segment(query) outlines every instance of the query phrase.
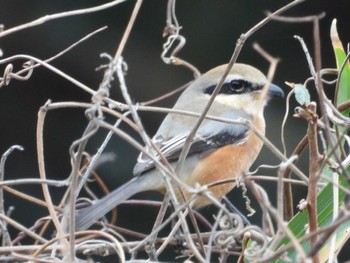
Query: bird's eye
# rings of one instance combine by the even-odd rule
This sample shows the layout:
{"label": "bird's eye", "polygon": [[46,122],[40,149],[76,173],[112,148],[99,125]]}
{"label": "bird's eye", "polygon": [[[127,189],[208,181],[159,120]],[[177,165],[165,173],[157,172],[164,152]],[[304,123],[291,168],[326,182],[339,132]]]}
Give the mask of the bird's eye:
{"label": "bird's eye", "polygon": [[[227,94],[225,95],[239,94],[246,93],[252,91],[252,86],[248,81],[241,79],[233,79],[235,80],[228,81],[223,84],[219,92],[219,94]],[[212,85],[206,88],[205,87],[204,93],[207,94],[211,95],[213,92],[216,86],[217,85]]]}
{"label": "bird's eye", "polygon": [[243,82],[239,80],[232,80],[230,83],[230,89],[235,93],[241,93],[244,89],[245,87]]}

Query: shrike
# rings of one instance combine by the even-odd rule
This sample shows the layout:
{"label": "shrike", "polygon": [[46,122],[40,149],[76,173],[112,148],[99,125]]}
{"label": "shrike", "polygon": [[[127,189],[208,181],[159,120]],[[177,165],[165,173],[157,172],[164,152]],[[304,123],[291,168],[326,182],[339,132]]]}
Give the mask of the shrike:
{"label": "shrike", "polygon": [[[197,184],[206,185],[226,179],[237,179],[247,172],[261,150],[263,143],[254,132],[242,124],[234,124],[205,119],[200,126],[193,141],[186,159],[176,175],[183,183],[193,187]],[[261,71],[249,65],[236,63],[231,70],[209,110],[208,115],[233,120],[248,120],[260,133],[265,134],[265,122],[263,111],[268,99],[272,97],[284,97],[283,91],[276,85],[268,84],[266,96],[262,96],[263,87],[267,84],[267,79]],[[150,190],[166,192],[165,181],[163,175],[155,166],[155,162],[142,153],[138,157],[133,173],[135,177],[99,200],[95,201],[91,206],[78,210],[76,218],[76,230],[86,229],[120,203],[137,193]],[[199,117],[187,116],[173,113],[169,113],[163,121],[153,139],[163,156],[175,167],[185,141]],[[173,108],[177,110],[184,110],[200,114],[207,104],[216,86],[223,75],[227,65],[221,65],[207,72],[193,82],[181,95]],[[236,184],[234,180],[227,183],[219,184],[208,189],[214,197],[219,199],[226,195]],[[200,195],[196,200],[195,207],[199,208],[210,204],[210,200]],[[179,187],[174,183],[175,194],[180,197]],[[185,192],[185,196],[189,198],[192,194]]]}

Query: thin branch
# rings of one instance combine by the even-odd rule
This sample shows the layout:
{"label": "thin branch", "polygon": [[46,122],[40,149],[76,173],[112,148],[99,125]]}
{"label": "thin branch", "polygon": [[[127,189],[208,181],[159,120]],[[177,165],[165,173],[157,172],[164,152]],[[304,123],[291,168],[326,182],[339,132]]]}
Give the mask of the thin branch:
{"label": "thin branch", "polygon": [[86,14],[94,12],[97,12],[112,7],[121,3],[125,2],[127,0],[116,0],[111,2],[98,6],[70,11],[54,14],[50,15],[46,15],[40,18],[30,22],[22,24],[19,26],[14,27],[3,31],[0,31],[0,38],[18,31],[26,29],[43,24],[49,21],[61,18],[78,15]]}
{"label": "thin branch", "polygon": [[[281,22],[292,23],[307,23],[314,22],[315,18],[321,19],[325,17],[327,13],[323,12],[317,15],[308,16],[300,17],[294,17],[278,16],[274,16],[273,19],[274,20]],[[271,15],[271,13],[270,12],[266,12],[266,15]]]}
{"label": "thin branch", "polygon": [[42,243],[44,243],[48,241],[35,233],[31,231],[27,228],[20,224],[14,220],[8,217],[4,214],[0,213],[0,219],[4,221],[8,224],[9,224],[13,227],[19,230],[24,232],[27,235],[32,238],[36,240],[38,240]]}
{"label": "thin branch", "polygon": [[[39,63],[25,63],[23,69],[15,73],[13,73],[13,65],[9,63],[6,67],[2,79],[0,76],[0,87],[4,86],[8,86],[12,78],[13,79],[14,79],[22,81],[28,80],[31,76],[33,72],[33,70],[42,65]],[[100,28],[85,36],[69,46],[57,54],[45,60],[44,61],[44,62],[49,63],[70,51],[72,49],[96,34],[106,29],[106,25],[105,27]],[[27,73],[27,76],[22,74]]]}
{"label": "thin branch", "polygon": [[69,186],[69,182],[65,180],[51,180],[49,179],[45,180],[33,178],[27,178],[22,179],[16,179],[12,180],[0,181],[0,186],[18,185],[29,184],[46,184],[51,186],[60,187],[65,187]]}
{"label": "thin branch", "polygon": [[[23,59],[36,62],[37,63],[50,70],[60,76],[64,78],[78,87],[79,87],[92,95],[96,94],[95,93],[95,91],[89,87],[72,77],[55,67],[49,64],[44,61],[32,56],[28,55],[15,55],[4,59],[0,60],[0,64],[6,64],[12,61],[20,59]],[[118,105],[117,101],[115,105]]]}
{"label": "thin branch", "polygon": [[[42,206],[46,208],[47,207],[47,203],[44,201],[35,197],[29,195],[16,190],[7,186],[2,186],[3,189],[7,192],[15,196],[17,197],[15,198],[22,198],[22,199],[36,204]],[[54,209],[57,211],[61,211],[60,207],[54,206]]]}
{"label": "thin branch", "polygon": [[253,182],[249,180],[249,178],[245,178],[247,179],[245,183],[247,184],[259,202],[260,205],[265,209],[269,211],[272,217],[273,217],[279,228],[291,241],[293,247],[294,247],[298,254],[300,262],[301,262],[305,263],[307,258],[300,243],[298,241],[292,232],[285,223],[279,216],[278,213],[274,207],[269,203],[268,203],[266,199],[261,197],[261,192],[258,191],[257,185]]}
{"label": "thin branch", "polygon": [[[5,152],[2,156],[0,162],[0,186],[4,183],[5,173],[5,164],[8,157],[14,150],[18,150],[23,151],[24,149],[22,146],[18,145],[13,145],[7,150]],[[4,241],[3,245],[6,245],[6,240],[10,241],[10,237],[6,228],[6,223],[0,221],[0,231],[3,235],[3,241]],[[0,187],[0,214],[1,214],[5,215],[4,202],[3,189],[4,188]]]}
{"label": "thin branch", "polygon": [[[46,176],[44,156],[43,131],[44,123],[46,115],[46,108],[49,103],[40,108],[38,115],[37,126],[36,140],[37,144],[37,154],[39,170],[39,174],[42,180],[46,180]],[[42,188],[45,200],[47,204],[48,209],[53,222],[59,236],[62,237],[64,236],[64,232],[57,216],[48,187],[46,184],[42,184]],[[61,244],[68,245],[67,241],[63,238],[60,240]],[[65,248],[62,252],[66,252]]]}
{"label": "thin branch", "polygon": [[189,82],[183,85],[178,88],[167,93],[156,98],[146,101],[140,103],[140,105],[145,106],[146,106],[150,105],[167,98],[173,96],[173,95],[178,93],[184,90],[193,83],[193,81],[189,81]]}
{"label": "thin branch", "polygon": [[[318,227],[317,208],[317,188],[318,176],[323,159],[321,155],[319,154],[317,138],[317,125],[316,104],[310,103],[310,114],[316,116],[308,121],[308,129],[309,153],[309,184],[307,198],[308,204],[308,208],[309,226],[310,232],[317,232]],[[317,239],[317,236],[315,236],[310,239],[311,247],[314,245]],[[315,255],[313,258],[313,262],[315,263],[319,262],[319,256]]]}

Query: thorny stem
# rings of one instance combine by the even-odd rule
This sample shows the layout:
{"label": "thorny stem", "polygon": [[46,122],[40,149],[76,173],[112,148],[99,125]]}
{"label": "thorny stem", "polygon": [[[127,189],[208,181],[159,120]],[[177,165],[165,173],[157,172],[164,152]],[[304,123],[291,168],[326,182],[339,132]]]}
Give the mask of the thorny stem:
{"label": "thorny stem", "polygon": [[[317,136],[317,117],[316,112],[317,108],[315,103],[310,103],[309,108],[311,116],[310,120],[308,122],[308,128],[309,152],[309,184],[307,198],[308,206],[309,228],[310,232],[317,232],[318,227],[317,210],[317,187],[318,177],[323,158],[319,153],[318,147]],[[317,240],[317,235],[310,238],[311,248],[315,244]],[[319,263],[319,258],[318,253],[313,256],[313,263]]]}

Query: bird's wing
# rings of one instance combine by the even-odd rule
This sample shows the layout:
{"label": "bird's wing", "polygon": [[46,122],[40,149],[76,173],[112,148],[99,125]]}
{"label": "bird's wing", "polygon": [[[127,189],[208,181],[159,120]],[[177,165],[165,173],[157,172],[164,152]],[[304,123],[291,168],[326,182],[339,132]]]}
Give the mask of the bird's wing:
{"label": "bird's wing", "polygon": [[[204,154],[223,146],[228,145],[238,145],[243,143],[246,141],[248,133],[248,128],[242,125],[236,124],[230,124],[210,121],[200,127],[193,141],[189,151],[188,156],[192,154]],[[179,157],[184,146],[186,139],[189,134],[189,132],[182,134],[166,140],[160,135],[153,138],[153,141],[165,158],[170,162],[176,161]],[[155,162],[152,160],[143,153],[140,153],[133,171],[134,175],[139,175],[151,169],[155,168]],[[160,159],[159,154],[155,153],[155,158]]]}

